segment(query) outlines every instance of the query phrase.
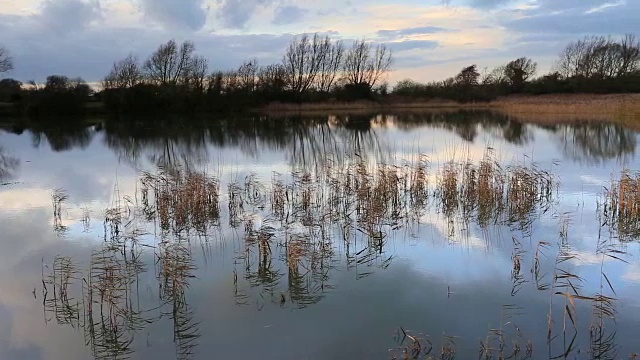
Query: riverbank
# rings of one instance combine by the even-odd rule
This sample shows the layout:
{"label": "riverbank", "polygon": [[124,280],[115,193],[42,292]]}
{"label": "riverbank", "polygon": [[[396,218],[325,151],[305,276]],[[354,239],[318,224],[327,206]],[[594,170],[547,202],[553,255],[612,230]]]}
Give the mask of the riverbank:
{"label": "riverbank", "polygon": [[[287,117],[313,117],[329,115],[366,115],[389,114],[394,115],[427,113],[432,112],[454,112],[462,110],[477,110],[492,111],[509,116],[518,122],[549,125],[558,124],[590,122],[609,122],[621,124],[631,128],[640,129],[640,94],[553,94],[551,95],[513,95],[496,99],[490,102],[475,102],[461,103],[439,99],[412,100],[399,98],[391,95],[379,101],[330,102],[308,103],[274,103],[255,109],[245,109],[241,114],[255,114],[274,118]],[[98,102],[85,103],[85,113],[81,118],[105,118],[109,117],[102,103]],[[18,119],[26,119],[19,114],[12,114],[7,104],[0,104],[0,119],[1,123],[11,123]],[[224,114],[207,114],[198,114],[199,119],[211,118],[212,115],[219,116]]]}
{"label": "riverbank", "polygon": [[550,95],[513,95],[499,98],[489,102],[472,102],[462,103],[446,100],[437,99],[421,100],[385,100],[377,102],[371,101],[341,102],[307,103],[298,104],[286,103],[273,103],[258,109],[258,111],[265,114],[276,113],[302,113],[366,111],[378,110],[393,111],[391,110],[409,111],[437,109],[493,109],[502,110],[514,113],[539,114],[594,114],[605,115],[619,114],[640,116],[640,94],[552,94]]}

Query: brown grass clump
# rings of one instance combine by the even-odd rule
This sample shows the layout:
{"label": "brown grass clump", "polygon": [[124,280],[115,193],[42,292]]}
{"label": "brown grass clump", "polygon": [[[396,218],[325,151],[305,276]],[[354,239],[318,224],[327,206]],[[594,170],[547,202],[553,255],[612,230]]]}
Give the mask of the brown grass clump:
{"label": "brown grass clump", "polygon": [[445,164],[438,176],[435,192],[435,197],[443,214],[451,220],[455,215],[459,215],[465,223],[474,218],[483,229],[490,224],[515,224],[519,223],[520,229],[524,229],[534,218],[536,211],[540,210],[545,211],[551,203],[555,182],[552,175],[546,171],[542,171],[533,166],[510,166],[505,171],[493,157],[492,151],[488,150],[478,165],[469,161],[458,163],[451,161]]}
{"label": "brown grass clump", "polygon": [[605,224],[608,224],[612,230],[617,231],[618,235],[624,240],[629,240],[637,238],[640,234],[640,171],[633,175],[628,169],[622,171],[619,181],[612,181],[610,188],[604,193],[605,199],[601,215],[604,219]]}
{"label": "brown grass clump", "polygon": [[532,215],[541,203],[544,206],[549,204],[551,199],[554,182],[551,174],[533,167],[516,166],[511,169],[508,178],[507,193],[509,217],[512,222],[520,222],[523,226],[529,224]]}
{"label": "brown grass clump", "polygon": [[[156,213],[160,221],[161,230],[167,231],[171,230],[175,233],[186,232],[194,228],[198,233],[205,233],[208,227],[218,225],[220,216],[219,199],[219,184],[218,180],[199,173],[188,172],[184,173],[178,172],[171,174],[163,172],[157,175],[145,174],[142,179],[143,189],[154,189]],[[146,211],[149,215],[153,213]]]}

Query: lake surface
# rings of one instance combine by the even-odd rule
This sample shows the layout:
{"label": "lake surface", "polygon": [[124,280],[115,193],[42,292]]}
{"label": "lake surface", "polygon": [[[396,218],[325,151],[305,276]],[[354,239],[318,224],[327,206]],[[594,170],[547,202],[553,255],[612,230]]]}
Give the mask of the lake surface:
{"label": "lake surface", "polygon": [[[137,127],[114,124],[53,130],[0,129],[0,359],[339,359],[442,358],[625,359],[640,349],[640,295],[639,198],[622,198],[640,168],[637,132],[613,125],[597,124],[544,126],[524,125],[506,117],[484,112],[274,119],[224,119],[207,126],[165,125]],[[619,185],[623,169],[630,170],[629,182]]]}

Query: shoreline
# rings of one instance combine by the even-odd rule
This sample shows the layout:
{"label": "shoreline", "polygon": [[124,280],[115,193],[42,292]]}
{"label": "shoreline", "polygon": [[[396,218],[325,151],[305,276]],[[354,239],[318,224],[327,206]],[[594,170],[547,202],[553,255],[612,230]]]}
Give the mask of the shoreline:
{"label": "shoreline", "polygon": [[[488,102],[480,102],[460,103],[452,101],[437,99],[422,100],[418,99],[406,100],[391,97],[378,101],[337,102],[333,101],[314,103],[273,103],[253,109],[247,109],[247,113],[272,117],[335,115],[347,115],[412,114],[433,112],[480,111],[492,111],[513,117],[515,121],[545,125],[594,122],[606,122],[620,124],[631,128],[640,129],[640,93],[622,93],[620,94],[559,94],[537,95],[511,95]],[[88,112],[80,117],[86,118],[105,117],[110,116],[101,104],[96,102],[86,104]],[[0,123],[6,124],[24,120],[23,116],[7,112],[9,104],[0,103]],[[200,115],[208,115],[216,113],[204,113]]]}
{"label": "shoreline", "polygon": [[266,114],[273,113],[298,112],[303,113],[324,111],[385,110],[478,109],[506,109],[531,113],[544,113],[577,114],[587,110],[595,110],[599,113],[611,113],[615,111],[629,111],[640,116],[640,93],[622,93],[620,94],[566,94],[532,95],[513,95],[502,97],[486,102],[474,102],[462,103],[453,101],[436,99],[404,101],[400,100],[382,101],[329,102],[315,103],[282,103],[276,102],[257,108],[257,112]]}

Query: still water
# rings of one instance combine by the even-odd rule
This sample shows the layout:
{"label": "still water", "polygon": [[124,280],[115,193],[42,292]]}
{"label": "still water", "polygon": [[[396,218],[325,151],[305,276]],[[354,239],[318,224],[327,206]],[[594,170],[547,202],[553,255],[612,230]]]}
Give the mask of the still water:
{"label": "still water", "polygon": [[637,133],[619,126],[599,124],[545,126],[520,124],[512,119],[488,113],[357,116],[319,116],[314,118],[217,120],[210,126],[94,126],[59,130],[7,128],[0,133],[0,359],[295,359],[510,358],[626,359],[640,349],[640,256],[637,227],[632,211],[616,216],[606,192],[614,190],[623,170],[639,171]]}

